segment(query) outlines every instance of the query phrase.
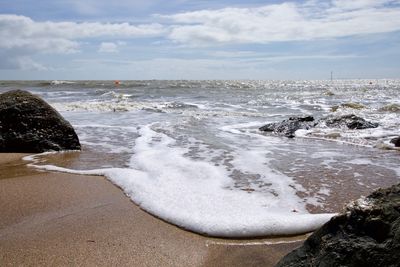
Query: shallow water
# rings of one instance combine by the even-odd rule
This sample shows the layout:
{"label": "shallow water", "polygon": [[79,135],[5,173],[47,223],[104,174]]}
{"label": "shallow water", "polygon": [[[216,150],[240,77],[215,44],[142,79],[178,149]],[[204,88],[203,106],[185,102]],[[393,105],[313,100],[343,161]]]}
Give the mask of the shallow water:
{"label": "shallow water", "polygon": [[[41,159],[48,162],[37,163],[70,168],[64,171],[90,170],[105,175],[124,190],[142,208],[170,222],[197,232],[222,236],[248,236],[298,233],[313,230],[331,215],[309,215],[308,213],[338,212],[345,203],[380,186],[387,186],[398,182],[400,171],[398,165],[400,153],[388,141],[399,134],[400,120],[398,110],[384,107],[400,105],[400,80],[347,80],[342,81],[122,81],[118,87],[111,81],[98,81],[54,82],[37,81],[0,82],[0,91],[15,88],[25,89],[41,96],[65,116],[74,125],[83,146],[83,151],[70,157],[65,154],[52,155]],[[265,123],[279,121],[294,115],[311,115],[318,118],[331,115],[355,114],[380,125],[377,129],[354,130],[323,127],[297,133],[298,138],[290,139],[262,133],[257,129]]]}

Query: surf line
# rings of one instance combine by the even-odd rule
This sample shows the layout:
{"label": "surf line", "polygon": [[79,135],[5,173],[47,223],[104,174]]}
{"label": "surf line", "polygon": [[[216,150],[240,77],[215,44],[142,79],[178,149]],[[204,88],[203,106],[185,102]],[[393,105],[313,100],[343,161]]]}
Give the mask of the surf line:
{"label": "surf line", "polygon": [[265,241],[239,242],[231,242],[215,241],[211,241],[207,240],[206,243],[206,247],[208,247],[214,245],[219,246],[217,245],[230,246],[248,246],[265,245],[269,245],[288,244],[293,243],[302,242],[309,236],[307,235],[302,239],[290,240],[270,241]]}

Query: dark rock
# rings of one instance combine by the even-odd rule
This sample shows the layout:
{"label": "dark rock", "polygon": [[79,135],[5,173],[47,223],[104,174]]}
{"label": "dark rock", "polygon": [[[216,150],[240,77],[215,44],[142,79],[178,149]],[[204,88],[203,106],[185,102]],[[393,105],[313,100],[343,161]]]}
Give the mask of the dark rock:
{"label": "dark rock", "polygon": [[275,134],[292,138],[295,136],[295,131],[302,129],[308,130],[320,124],[324,124],[329,127],[336,127],[338,128],[345,127],[349,129],[361,129],[374,128],[378,127],[378,123],[369,122],[362,118],[352,114],[336,117],[332,117],[332,116],[315,121],[312,116],[298,117],[291,117],[287,120],[284,120],[280,122],[266,124],[258,129],[267,132],[271,132]]}
{"label": "dark rock", "polygon": [[295,137],[294,132],[300,129],[309,129],[315,126],[316,124],[313,117],[311,116],[307,116],[303,117],[291,117],[287,120],[285,120],[281,122],[276,123],[272,123],[262,126],[264,127],[259,128],[259,130],[263,131],[272,132],[276,134],[291,138]]}
{"label": "dark rock", "polygon": [[348,206],[346,212],[334,217],[327,223],[315,232],[304,242],[303,246],[293,251],[284,257],[276,266],[281,267],[332,266],[399,266],[400,262],[400,184],[384,189],[379,189],[363,200],[357,201]]}
{"label": "dark rock", "polygon": [[394,147],[400,147],[400,137],[397,137],[392,139],[391,138],[390,143],[392,143],[396,146]]}
{"label": "dark rock", "polygon": [[79,140],[72,126],[54,109],[39,97],[35,96],[28,92],[20,90],[13,90],[0,95],[0,152],[15,152],[38,153],[53,150],[57,151],[62,150],[76,150],[80,149],[80,145]]}
{"label": "dark rock", "polygon": [[369,122],[362,118],[352,114],[348,115],[347,115],[336,117],[330,117],[323,120],[328,127],[338,127],[338,128],[342,127],[346,127],[350,129],[361,129],[374,128],[378,127],[378,123],[375,123]]}

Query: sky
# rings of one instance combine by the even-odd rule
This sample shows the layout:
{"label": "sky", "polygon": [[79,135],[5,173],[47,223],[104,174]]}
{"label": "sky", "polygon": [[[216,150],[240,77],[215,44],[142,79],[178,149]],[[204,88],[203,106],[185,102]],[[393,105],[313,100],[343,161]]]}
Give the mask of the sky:
{"label": "sky", "polygon": [[226,0],[218,1],[196,0],[121,0],[117,1],[103,0],[2,0],[0,4],[0,80],[82,80],[201,79],[255,79],[260,80],[329,79],[332,71],[334,79],[360,79],[400,78],[400,0],[333,0],[329,1],[315,0],[293,1]]}

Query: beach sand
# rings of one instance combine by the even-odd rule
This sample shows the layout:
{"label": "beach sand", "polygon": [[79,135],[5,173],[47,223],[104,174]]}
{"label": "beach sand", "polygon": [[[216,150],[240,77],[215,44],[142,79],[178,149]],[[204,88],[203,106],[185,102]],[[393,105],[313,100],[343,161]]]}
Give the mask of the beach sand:
{"label": "beach sand", "polygon": [[126,197],[120,189],[101,176],[88,176],[39,171],[28,167],[21,158],[24,154],[0,154],[0,266],[169,266],[272,266],[283,256],[300,245],[306,236],[245,240],[232,240],[206,237],[186,231],[165,222],[143,211]]}

